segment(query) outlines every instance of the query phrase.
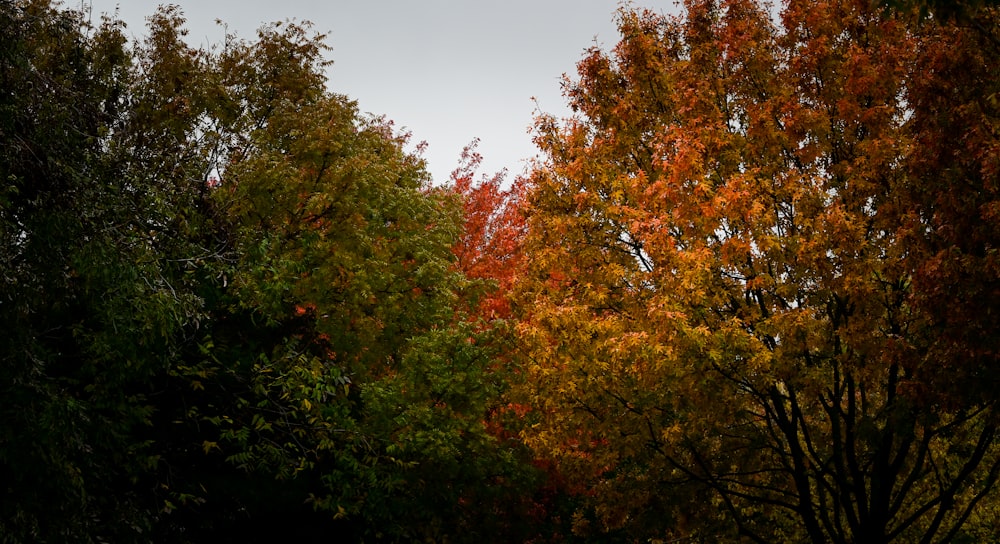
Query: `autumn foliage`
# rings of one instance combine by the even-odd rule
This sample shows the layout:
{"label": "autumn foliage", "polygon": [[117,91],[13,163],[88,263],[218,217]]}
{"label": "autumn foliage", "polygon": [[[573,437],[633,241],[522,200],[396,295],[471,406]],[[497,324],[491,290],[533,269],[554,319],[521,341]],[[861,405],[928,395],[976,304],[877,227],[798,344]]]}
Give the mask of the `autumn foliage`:
{"label": "autumn foliage", "polygon": [[976,514],[994,486],[1000,467],[993,387],[997,331],[991,313],[997,291],[995,197],[995,118],[996,23],[991,11],[980,12],[973,25],[952,25],[858,1],[787,2],[776,16],[754,1],[688,1],[679,17],[626,8],[618,15],[622,40],[611,52],[594,49],[578,64],[579,78],[567,83],[567,99],[578,116],[562,121],[542,116],[535,137],[549,160],[533,173],[528,201],[527,271],[516,289],[526,378],[522,393],[536,408],[523,434],[529,444],[593,491],[574,524],[578,535],[627,533],[632,538],[837,542],[937,542],[975,533]]}
{"label": "autumn foliage", "polygon": [[611,49],[590,48],[564,85],[572,117],[538,116],[533,136],[542,156],[522,178],[483,174],[474,142],[447,183],[434,183],[404,133],[327,88],[324,37],[305,24],[274,22],[249,41],[230,35],[215,49],[188,46],[179,8],[163,7],[148,19],[147,35],[130,44],[121,23],[109,18],[97,25],[47,0],[0,2],[0,431],[0,542],[736,542],[889,543],[998,542],[1000,464],[1000,329],[1000,15],[995,0],[789,0],[775,7],[748,0],[686,0],[674,16],[625,4],[617,13],[621,41]]}
{"label": "autumn foliage", "polygon": [[477,313],[486,319],[507,318],[511,313],[508,295],[523,261],[521,246],[525,230],[522,202],[526,188],[524,180],[520,179],[508,184],[505,171],[490,176],[484,175],[476,180],[483,157],[476,151],[477,141],[463,149],[459,167],[451,175],[451,188],[462,197],[464,226],[461,239],[454,247],[458,267],[470,278],[490,281],[494,283],[492,288],[479,303]]}

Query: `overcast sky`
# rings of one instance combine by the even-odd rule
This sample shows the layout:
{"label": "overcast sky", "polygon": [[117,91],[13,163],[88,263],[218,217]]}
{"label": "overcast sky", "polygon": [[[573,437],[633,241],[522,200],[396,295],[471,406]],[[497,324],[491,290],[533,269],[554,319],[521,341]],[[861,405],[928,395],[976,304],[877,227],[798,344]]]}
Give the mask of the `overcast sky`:
{"label": "overcast sky", "polygon": [[[413,133],[413,142],[426,141],[428,166],[436,182],[444,181],[457,164],[462,148],[478,136],[486,174],[507,168],[511,175],[519,175],[536,152],[528,132],[537,105],[544,112],[567,116],[560,88],[561,74],[575,74],[575,64],[590,46],[612,47],[619,41],[614,19],[619,0],[173,0],[184,12],[192,46],[221,42],[222,31],[214,22],[219,18],[241,37],[252,39],[261,23],[289,19],[313,21],[316,31],[329,32],[330,58],[334,63],[328,74],[330,89],[357,100],[362,111],[386,116]],[[113,13],[116,9],[132,35],[139,38],[145,31],[145,18],[162,2],[154,0],[64,0],[68,8],[92,5],[94,22],[102,12]],[[649,0],[635,4],[665,11],[675,11],[674,0]]]}

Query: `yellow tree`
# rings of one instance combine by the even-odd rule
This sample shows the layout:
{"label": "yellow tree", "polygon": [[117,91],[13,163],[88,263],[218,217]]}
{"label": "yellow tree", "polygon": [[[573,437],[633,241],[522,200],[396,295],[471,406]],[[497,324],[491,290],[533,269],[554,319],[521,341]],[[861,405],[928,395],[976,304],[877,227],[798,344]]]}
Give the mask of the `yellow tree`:
{"label": "yellow tree", "polygon": [[[983,10],[973,29],[889,11],[863,1],[788,1],[775,20],[766,8],[747,0],[688,0],[682,18],[624,9],[619,14],[622,40],[610,53],[594,49],[579,63],[579,79],[567,84],[570,105],[579,115],[562,123],[545,116],[538,121],[536,141],[548,157],[533,173],[525,254],[528,269],[518,288],[525,398],[535,405],[523,433],[529,444],[587,487],[589,508],[578,512],[575,528],[579,533],[617,531],[629,538],[837,542],[939,542],[974,533],[992,510],[984,505],[1000,470],[994,397],[960,394],[953,377],[971,385],[995,359],[994,352],[957,333],[957,318],[969,319],[978,335],[996,335],[996,324],[970,312],[938,311],[942,296],[933,278],[981,295],[995,291],[997,268],[986,266],[995,235],[992,186],[982,182],[995,158],[995,108],[982,97],[995,96],[996,50],[993,13]],[[976,239],[967,250],[955,232],[959,211],[975,212]],[[961,118],[976,124],[960,146],[949,140]],[[956,110],[975,113],[953,119],[940,90],[950,84]],[[932,161],[927,153],[941,149],[963,159]],[[978,144],[976,156],[960,154]]]}

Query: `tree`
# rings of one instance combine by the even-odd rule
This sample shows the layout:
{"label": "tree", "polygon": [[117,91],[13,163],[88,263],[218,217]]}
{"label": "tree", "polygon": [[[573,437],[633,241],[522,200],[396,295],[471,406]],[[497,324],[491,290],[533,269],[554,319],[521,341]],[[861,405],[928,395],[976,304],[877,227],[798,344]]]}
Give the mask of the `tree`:
{"label": "tree", "polygon": [[[576,531],[615,531],[629,538],[837,542],[944,542],[975,534],[977,515],[988,524],[992,492],[1000,469],[995,396],[975,383],[993,374],[995,325],[983,308],[995,293],[992,167],[995,160],[994,108],[981,98],[992,96],[997,51],[985,34],[957,24],[886,12],[863,1],[790,1],[776,20],[752,1],[689,1],[681,19],[625,9],[620,14],[621,41],[610,54],[594,49],[579,64],[579,80],[567,84],[567,96],[577,116],[561,124],[547,116],[538,120],[536,140],[549,159],[532,174],[526,247],[527,273],[518,290],[526,386],[521,394],[536,407],[524,439],[570,475],[590,484],[591,508],[578,512]],[[946,292],[955,293],[970,306],[943,304]],[[997,25],[992,11],[983,11],[983,24]]]}
{"label": "tree", "polygon": [[153,411],[147,383],[168,367],[186,327],[198,319],[197,300],[184,286],[151,228],[172,226],[174,215],[157,206],[146,208],[143,204],[160,200],[163,190],[122,177],[110,148],[128,98],[129,59],[120,25],[108,20],[96,29],[83,24],[77,13],[57,10],[46,2],[17,2],[0,5],[3,24],[0,66],[5,90],[0,111],[3,192],[0,202],[1,321],[6,331],[1,347],[0,393],[4,396],[0,469],[5,488],[0,531],[5,541],[56,541],[131,540],[150,527],[159,507],[147,476],[158,471],[158,455],[143,435]]}
{"label": "tree", "polygon": [[0,4],[0,71],[5,91],[0,98],[0,171],[6,183],[0,196],[0,320],[8,332],[1,341],[0,474],[6,492],[0,506],[0,541],[187,542],[226,539],[252,541],[328,539],[333,532],[360,540],[405,541],[420,539],[478,540],[519,530],[494,521],[494,514],[530,477],[521,455],[489,433],[485,422],[505,386],[501,368],[490,364],[499,346],[459,297],[486,291],[460,273],[453,251],[461,232],[461,203],[452,191],[431,187],[420,156],[405,152],[405,139],[384,119],[361,115],[353,101],[325,90],[323,37],[306,24],[278,23],[264,26],[252,42],[229,35],[220,48],[194,49],[184,43],[183,16],[176,7],[163,7],[149,18],[148,36],[130,46],[113,19],[93,29],[78,14],[41,0]]}
{"label": "tree", "polygon": [[491,354],[487,362],[492,380],[501,382],[500,393],[489,407],[487,426],[498,447],[504,448],[518,460],[520,470],[505,477],[508,485],[514,485],[516,492],[505,496],[492,507],[494,523],[500,523],[490,531],[494,539],[505,541],[559,542],[567,532],[573,498],[566,481],[549,462],[533,456],[520,440],[519,433],[529,406],[509,397],[507,391],[525,377],[515,370],[516,339],[512,325],[511,292],[523,272],[524,260],[523,245],[526,229],[524,206],[528,186],[525,177],[508,183],[505,170],[492,175],[478,174],[483,157],[476,151],[477,139],[464,149],[459,166],[451,175],[451,189],[462,199],[463,221],[462,235],[453,248],[456,258],[456,266],[471,282],[462,295],[461,305],[469,320],[490,348]]}
{"label": "tree", "polygon": [[490,176],[483,175],[477,182],[476,177],[482,158],[476,150],[477,140],[463,150],[461,164],[451,175],[452,188],[463,198],[464,222],[461,239],[454,249],[460,270],[469,278],[489,280],[496,282],[495,289],[480,304],[479,313],[489,319],[508,318],[510,314],[508,295],[523,261],[520,249],[525,229],[522,204],[526,186],[525,180],[520,178],[506,187],[506,171]]}
{"label": "tree", "polygon": [[[243,362],[231,371],[239,392],[240,417],[213,416],[223,429],[217,446],[243,468],[310,483],[312,505],[333,515],[363,522],[361,530],[371,539],[393,541],[448,538],[455,541],[518,538],[527,530],[502,513],[535,476],[521,446],[490,433],[487,422],[505,388],[507,369],[495,363],[507,337],[476,313],[475,296],[488,290],[481,280],[467,278],[453,254],[461,233],[461,201],[448,189],[431,187],[421,159],[404,152],[405,136],[395,134],[388,122],[359,116],[354,103],[334,94],[279,107],[249,141],[256,153],[231,162],[216,196],[237,232],[239,262],[230,277],[241,318],[213,335],[214,357]],[[280,342],[260,344],[232,324],[249,322],[276,333]]]}

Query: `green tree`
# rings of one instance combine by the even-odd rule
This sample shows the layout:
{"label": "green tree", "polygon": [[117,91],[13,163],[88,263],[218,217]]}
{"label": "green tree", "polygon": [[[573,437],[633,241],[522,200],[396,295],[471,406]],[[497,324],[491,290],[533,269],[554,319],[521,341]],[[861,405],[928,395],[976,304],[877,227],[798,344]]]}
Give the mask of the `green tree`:
{"label": "green tree", "polygon": [[184,42],[183,17],[176,7],[162,8],[149,18],[148,36],[130,46],[114,20],[92,29],[77,14],[40,0],[0,4],[0,73],[5,91],[0,98],[0,169],[5,183],[0,198],[0,319],[7,332],[1,341],[0,472],[5,494],[0,506],[0,534],[5,542],[174,541],[354,538],[407,541],[418,539],[483,540],[520,530],[495,514],[533,475],[520,450],[486,431],[487,418],[505,387],[503,368],[490,364],[503,340],[466,313],[465,297],[484,292],[457,269],[453,249],[462,231],[460,199],[450,190],[431,188],[421,158],[405,151],[405,140],[384,119],[362,116],[352,101],[326,90],[323,36],[300,24],[265,25],[251,42],[229,35],[219,49],[193,49]]}
{"label": "green tree", "polygon": [[5,89],[0,117],[4,187],[0,205],[0,228],[3,277],[0,316],[6,331],[2,347],[3,426],[0,471],[6,486],[0,533],[9,541],[131,541],[150,529],[165,500],[156,476],[162,468],[162,450],[146,434],[155,411],[153,382],[170,369],[186,335],[201,320],[200,304],[175,257],[193,252],[190,237],[176,237],[183,211],[169,205],[184,191],[175,178],[130,176],[122,167],[123,153],[116,151],[123,133],[128,131],[125,112],[133,99],[130,56],[119,24],[108,20],[98,28],[87,27],[76,13],[56,9],[47,2],[17,2],[0,5],[3,20],[2,73]]}
{"label": "green tree", "polygon": [[450,191],[431,187],[421,159],[404,152],[405,139],[382,120],[361,118],[353,102],[334,94],[277,108],[269,120],[248,140],[257,153],[230,163],[217,197],[236,228],[240,259],[230,280],[241,311],[263,327],[289,327],[283,341],[269,350],[249,352],[245,419],[224,432],[219,446],[240,464],[262,467],[288,478],[315,479],[323,489],[312,491],[314,504],[339,516],[366,521],[371,538],[406,541],[422,539],[482,540],[512,529],[495,524],[496,511],[533,476],[520,447],[501,446],[484,424],[504,388],[504,370],[491,363],[502,340],[492,329],[475,326],[460,298],[483,291],[460,273],[452,251],[461,233],[461,201]]}

